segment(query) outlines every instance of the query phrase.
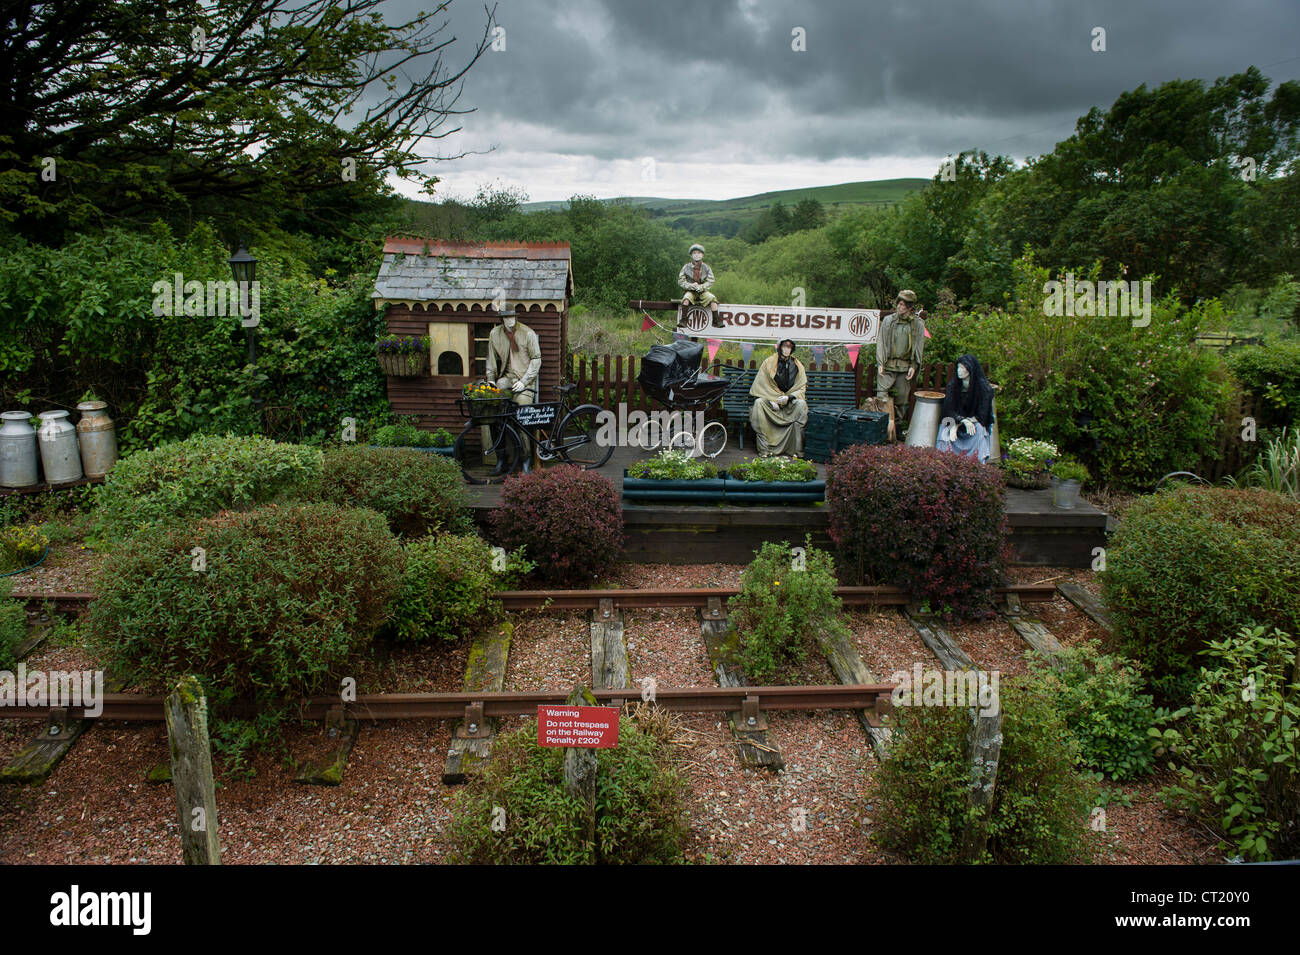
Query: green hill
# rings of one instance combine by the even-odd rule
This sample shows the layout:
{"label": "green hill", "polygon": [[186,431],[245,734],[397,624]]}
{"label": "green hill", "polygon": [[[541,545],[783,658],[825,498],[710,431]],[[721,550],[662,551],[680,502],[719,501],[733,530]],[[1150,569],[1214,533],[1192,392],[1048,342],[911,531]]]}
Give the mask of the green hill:
{"label": "green hill", "polygon": [[[617,200],[645,206],[656,215],[671,220],[671,225],[691,231],[709,234],[734,235],[778,200],[789,208],[802,199],[814,198],[830,211],[847,206],[873,205],[878,206],[898,203],[906,194],[931,184],[929,179],[910,178],[846,183],[834,185],[782,190],[724,200],[676,199],[657,197],[621,197]],[[528,202],[522,207],[524,211],[565,208],[567,201]]]}

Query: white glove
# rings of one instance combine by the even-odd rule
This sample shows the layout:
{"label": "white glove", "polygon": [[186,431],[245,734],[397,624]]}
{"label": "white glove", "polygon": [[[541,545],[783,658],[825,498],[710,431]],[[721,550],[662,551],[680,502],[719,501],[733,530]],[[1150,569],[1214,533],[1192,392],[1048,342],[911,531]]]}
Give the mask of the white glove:
{"label": "white glove", "polygon": [[974,435],[977,430],[976,426],[977,422],[972,417],[968,417],[962,420],[962,425],[964,432],[968,435]]}
{"label": "white glove", "polygon": [[524,390],[525,386],[524,381],[518,381],[512,386],[512,390],[514,393],[518,393]]}
{"label": "white glove", "polygon": [[780,399],[769,399],[770,405],[774,408],[780,408],[781,404]]}
{"label": "white glove", "polygon": [[789,403],[791,399],[789,395],[783,395],[778,399],[780,406],[784,406]]}

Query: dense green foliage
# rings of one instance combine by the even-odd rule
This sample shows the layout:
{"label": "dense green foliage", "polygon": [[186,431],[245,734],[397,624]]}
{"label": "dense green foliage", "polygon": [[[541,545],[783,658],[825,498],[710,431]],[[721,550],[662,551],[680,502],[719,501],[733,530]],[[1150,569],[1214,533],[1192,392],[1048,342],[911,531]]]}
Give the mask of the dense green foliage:
{"label": "dense green foliage", "polygon": [[1141,663],[1159,697],[1185,702],[1195,685],[1198,671],[1197,656],[1209,643],[1246,625],[1276,626],[1288,632],[1300,632],[1300,503],[1264,490],[1182,487],[1138,499],[1126,513],[1107,549],[1107,570],[1101,577],[1103,598],[1114,616],[1116,637],[1123,652]]}
{"label": "dense green foliage", "polygon": [[544,581],[567,586],[589,586],[597,575],[609,572],[613,564],[622,559],[625,543],[620,496],[608,477],[593,471],[586,471],[575,465],[559,465],[509,477],[502,486],[501,506],[492,511],[493,540],[511,550],[524,547],[526,556],[537,564],[536,574]]}
{"label": "dense green foliage", "polygon": [[981,861],[1005,864],[1061,864],[1090,862],[1088,814],[1096,799],[1095,785],[1074,769],[1079,748],[1049,696],[1032,682],[1018,678],[1001,684],[1002,740],[991,814],[984,820],[968,805],[969,767],[966,746],[970,712],[963,706],[911,706],[894,708],[895,732],[888,755],[880,768],[880,786],[871,816],[875,821],[874,838],[886,848],[921,864],[947,864],[962,860],[962,840],[968,824],[983,825],[990,838]]}
{"label": "dense green foliage", "polygon": [[[538,747],[536,720],[494,741],[492,758],[481,775],[474,777],[459,797],[450,831],[461,861],[478,864],[659,864],[679,862],[689,823],[685,807],[688,780],[676,766],[668,741],[660,732],[640,728],[636,720],[620,719],[618,747],[595,750],[598,763],[594,844],[587,839],[581,804],[565,792],[563,772],[564,749]],[[494,809],[504,810],[497,829],[493,829]]]}
{"label": "dense green foliage", "polygon": [[802,459],[774,456],[776,457],[747,459],[729,466],[728,477],[736,480],[765,482],[774,481],[792,481],[801,482],[817,480],[817,468],[813,462]]}
{"label": "dense green foliage", "polygon": [[0,395],[7,407],[22,407],[40,399],[72,408],[88,386],[108,402],[124,452],[201,432],[261,433],[292,440],[338,438],[346,416],[363,423],[387,413],[384,378],[374,357],[374,340],[384,321],[368,297],[374,276],[341,277],[326,269],[323,275],[293,247],[268,241],[256,247],[260,293],[256,374],[248,363],[246,332],[228,300],[223,315],[185,314],[181,305],[155,299],[154,283],[173,285],[178,272],[186,282],[230,282],[229,249],[201,222],[182,239],[157,222],[146,231],[117,228],[76,236],[61,247],[49,248],[14,239],[0,241]]}
{"label": "dense green foliage", "polygon": [[488,543],[475,535],[444,534],[434,538],[423,538],[406,545],[403,577],[391,624],[392,631],[398,639],[413,641],[445,640],[454,641],[490,627],[503,617],[503,605],[494,596],[497,591],[512,589],[535,565],[523,559],[522,552],[498,555]]}
{"label": "dense green foliage", "polygon": [[432,432],[423,430],[409,422],[379,427],[374,434],[373,443],[381,447],[450,447],[454,442],[454,438],[446,429],[440,428]]}
{"label": "dense green foliage", "polygon": [[1080,748],[1080,765],[1118,780],[1126,780],[1149,773],[1155,765],[1149,734],[1155,719],[1152,697],[1143,692],[1144,683],[1138,670],[1122,658],[1100,652],[1095,642],[1066,648],[1049,660],[1031,659],[1031,668],[1046,694],[1052,698]]}
{"label": "dense green foliage", "polygon": [[1263,412],[1258,423],[1260,429],[1283,427],[1300,421],[1300,339],[1271,342],[1265,347],[1248,347],[1237,350],[1227,359],[1232,372],[1246,390],[1263,400]]}
{"label": "dense green foliage", "polygon": [[455,532],[469,530],[473,524],[469,516],[463,475],[455,461],[436,454],[401,448],[346,447],[327,451],[324,456],[318,488],[312,493],[320,499],[344,506],[362,506],[372,508],[385,516],[394,532],[408,538],[416,538],[442,530]]}
{"label": "dense green foliage", "polygon": [[[1186,309],[1172,299],[1152,300],[1150,325],[1134,327],[1132,316],[1066,317],[1046,314],[1044,285],[1054,276],[1028,258],[1015,263],[1017,299],[1013,307],[980,315],[946,314],[930,322],[937,360],[971,352],[996,368],[997,408],[1001,432],[1051,441],[1067,452],[1074,453],[1100,482],[1119,487],[1151,487],[1166,473],[1194,468],[1218,446],[1221,422],[1234,395],[1230,380],[1217,355],[1191,346],[1207,316],[1218,315],[1217,302]],[[1095,281],[1101,276],[1096,268],[1077,271],[1077,279]]]}
{"label": "dense green foliage", "polygon": [[7,670],[11,671],[16,663],[15,654],[18,644],[26,635],[27,626],[25,610],[22,603],[11,599],[13,584],[9,579],[0,578],[0,671]]}
{"label": "dense green foliage", "polygon": [[322,454],[318,449],[275,442],[263,437],[221,437],[199,434],[185,440],[164,444],[153,450],[139,452],[118,462],[96,494],[96,531],[107,536],[120,536],[142,527],[215,514],[222,509],[248,507],[296,494],[314,482],[320,474]]}
{"label": "dense green foliage", "polygon": [[1190,706],[1164,716],[1165,729],[1157,735],[1178,763],[1179,781],[1166,792],[1174,803],[1192,812],[1225,840],[1225,844],[1249,862],[1295,858],[1300,851],[1300,667],[1297,641],[1281,631],[1255,627],[1210,643],[1205,652],[1209,660]]}
{"label": "dense green foliage", "polygon": [[787,543],[766,542],[742,574],[740,592],[728,601],[729,619],[737,635],[737,656],[748,678],[759,685],[789,678],[794,668],[804,661],[809,649],[818,650],[820,641],[838,635],[848,636],[848,629],[841,618],[841,601],[833,592],[838,585],[833,560],[828,552],[812,547],[808,538],[804,546],[792,549]]}
{"label": "dense green foliage", "polygon": [[928,602],[936,609],[971,615],[988,611],[1006,559],[1004,500],[1005,490],[999,472],[968,457],[903,445],[881,446],[859,445],[836,454],[827,468],[826,495],[830,536],[836,545],[837,564],[850,583],[891,585],[903,588],[916,600]]}
{"label": "dense green foliage", "polygon": [[[403,555],[380,515],[366,509],[302,504],[265,507],[198,520],[183,520],[141,532],[109,556],[96,582],[96,596],[88,616],[88,628],[108,664],[134,681],[154,688],[191,673],[200,678],[210,699],[219,705],[242,699],[272,704],[338,689],[338,682],[388,616],[400,583]],[[195,547],[203,548],[202,561],[191,553]]]}

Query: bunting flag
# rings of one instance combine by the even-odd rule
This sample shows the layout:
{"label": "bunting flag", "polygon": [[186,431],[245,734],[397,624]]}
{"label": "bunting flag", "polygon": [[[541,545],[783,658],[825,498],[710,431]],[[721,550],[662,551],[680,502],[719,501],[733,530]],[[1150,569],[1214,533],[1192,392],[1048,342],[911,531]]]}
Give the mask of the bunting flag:
{"label": "bunting flag", "polygon": [[856,362],[861,346],[858,342],[846,345],[851,367],[856,368]]}
{"label": "bunting flag", "polygon": [[740,345],[742,359],[742,363],[747,365],[751,359],[755,344],[752,342],[741,342]]}
{"label": "bunting flag", "polygon": [[927,326],[924,330],[924,338],[931,338],[932,336]]}
{"label": "bunting flag", "polygon": [[641,327],[641,331],[647,331],[655,325],[654,321],[650,317],[647,313],[643,312],[644,318],[643,323]]}
{"label": "bunting flag", "polygon": [[814,364],[822,364],[825,352],[825,346],[823,345],[814,344],[812,347],[812,355]]}
{"label": "bunting flag", "polygon": [[708,353],[708,361],[712,363],[721,344],[721,341],[717,339],[707,339]]}

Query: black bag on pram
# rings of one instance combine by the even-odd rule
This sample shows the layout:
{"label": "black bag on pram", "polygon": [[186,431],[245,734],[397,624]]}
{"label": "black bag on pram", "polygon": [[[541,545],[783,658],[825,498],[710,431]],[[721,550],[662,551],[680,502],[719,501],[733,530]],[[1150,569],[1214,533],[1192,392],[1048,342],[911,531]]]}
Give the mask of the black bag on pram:
{"label": "black bag on pram", "polygon": [[667,345],[654,345],[642,360],[637,379],[643,388],[652,394],[662,393],[675,386],[694,378],[699,373],[704,344],[684,341],[677,341]]}

